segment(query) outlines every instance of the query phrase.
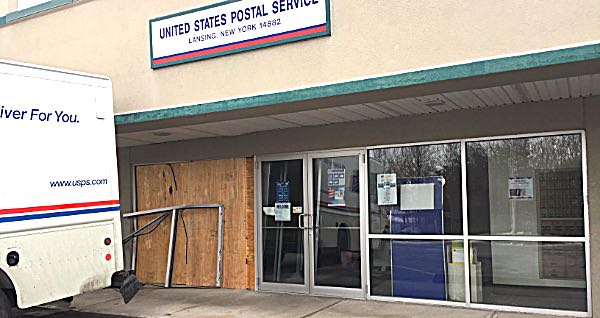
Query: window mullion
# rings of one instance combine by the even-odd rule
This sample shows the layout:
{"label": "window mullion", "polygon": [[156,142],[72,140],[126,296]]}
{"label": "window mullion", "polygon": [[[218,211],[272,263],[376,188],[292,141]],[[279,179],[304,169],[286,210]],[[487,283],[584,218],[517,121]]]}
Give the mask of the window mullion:
{"label": "window mullion", "polygon": [[463,237],[464,261],[464,266],[465,302],[469,307],[471,303],[470,288],[470,270],[471,258],[468,237],[468,222],[467,179],[466,143],[463,139],[460,144],[461,168],[462,209]]}

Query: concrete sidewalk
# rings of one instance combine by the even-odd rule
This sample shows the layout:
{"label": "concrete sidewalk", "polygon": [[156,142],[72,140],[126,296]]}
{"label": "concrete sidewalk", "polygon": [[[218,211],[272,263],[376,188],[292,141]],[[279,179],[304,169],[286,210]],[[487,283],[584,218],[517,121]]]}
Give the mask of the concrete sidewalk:
{"label": "concrete sidewalk", "polygon": [[315,317],[398,317],[415,318],[419,317],[476,318],[515,318],[519,317],[536,318],[546,318],[554,316],[487,311],[439,306],[355,300],[284,294],[279,294],[238,290],[216,289],[195,289],[185,288],[165,289],[145,286],[130,304],[124,305],[118,293],[111,288],[78,296],[68,308],[48,306],[36,309],[38,313],[25,315],[28,317],[42,317],[46,316],[57,317],[79,317],[86,313],[93,313],[132,317],[174,317],[178,318],[205,317],[288,317],[292,318]]}

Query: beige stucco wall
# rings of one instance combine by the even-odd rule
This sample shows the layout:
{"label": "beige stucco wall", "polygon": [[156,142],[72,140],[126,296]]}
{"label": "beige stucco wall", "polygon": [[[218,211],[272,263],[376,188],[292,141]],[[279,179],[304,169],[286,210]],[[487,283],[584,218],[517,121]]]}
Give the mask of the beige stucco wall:
{"label": "beige stucco wall", "polygon": [[0,0],[0,16],[3,16],[9,13],[13,12],[17,10],[18,3],[17,0]]}
{"label": "beige stucco wall", "polygon": [[289,44],[151,71],[149,59],[148,19],[216,2],[212,0],[149,1],[145,0],[84,0],[50,12],[0,27],[0,58],[17,60],[108,75],[114,81],[116,113],[121,113],[244,96],[340,81],[468,60],[600,40],[600,0],[523,1],[519,0],[459,1],[450,0],[430,1],[386,0],[331,0],[332,36]]}

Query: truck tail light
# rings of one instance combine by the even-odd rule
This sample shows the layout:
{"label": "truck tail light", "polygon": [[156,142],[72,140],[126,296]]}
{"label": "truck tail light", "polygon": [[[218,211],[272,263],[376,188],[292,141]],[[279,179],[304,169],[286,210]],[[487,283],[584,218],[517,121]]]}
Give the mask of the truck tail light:
{"label": "truck tail light", "polygon": [[19,261],[19,255],[17,252],[13,251],[12,251],[8,253],[7,258],[7,264],[11,267],[18,265]]}

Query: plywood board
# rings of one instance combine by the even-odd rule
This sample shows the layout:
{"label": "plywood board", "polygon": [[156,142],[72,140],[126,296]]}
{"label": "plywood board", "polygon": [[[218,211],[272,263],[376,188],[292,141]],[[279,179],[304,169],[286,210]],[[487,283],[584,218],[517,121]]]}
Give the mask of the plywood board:
{"label": "plywood board", "polygon": [[255,214],[254,185],[254,160],[251,158],[246,158],[246,177],[245,175],[246,181],[245,183],[246,187],[246,258],[247,284],[246,289],[255,290],[255,240]]}
{"label": "plywood board", "polygon": [[[178,205],[222,203],[224,207],[223,288],[245,288],[254,288],[254,247],[253,202],[254,192],[253,185],[252,160],[245,158],[203,161],[165,165],[137,166],[136,173],[138,210],[143,210]],[[178,229],[174,263],[173,284],[193,286],[215,286],[217,254],[217,208],[208,210],[184,211],[178,219]],[[141,281],[149,283],[164,283],[170,225],[170,221],[166,221],[154,232],[140,239],[138,245],[137,274]],[[248,224],[248,211],[250,204],[252,208],[252,223]],[[149,220],[140,220],[141,225]]]}
{"label": "plywood board", "polygon": [[[138,211],[155,208],[172,206],[176,204],[173,193],[174,189],[174,179],[171,169],[166,165],[155,165],[151,166],[136,167],[136,191],[137,207]],[[165,220],[156,230],[142,237],[138,238],[137,253],[136,274],[146,283],[164,284],[166,263],[167,263],[168,240],[170,228],[170,220]],[[142,227],[156,216],[139,217],[138,223],[138,227]]]}

